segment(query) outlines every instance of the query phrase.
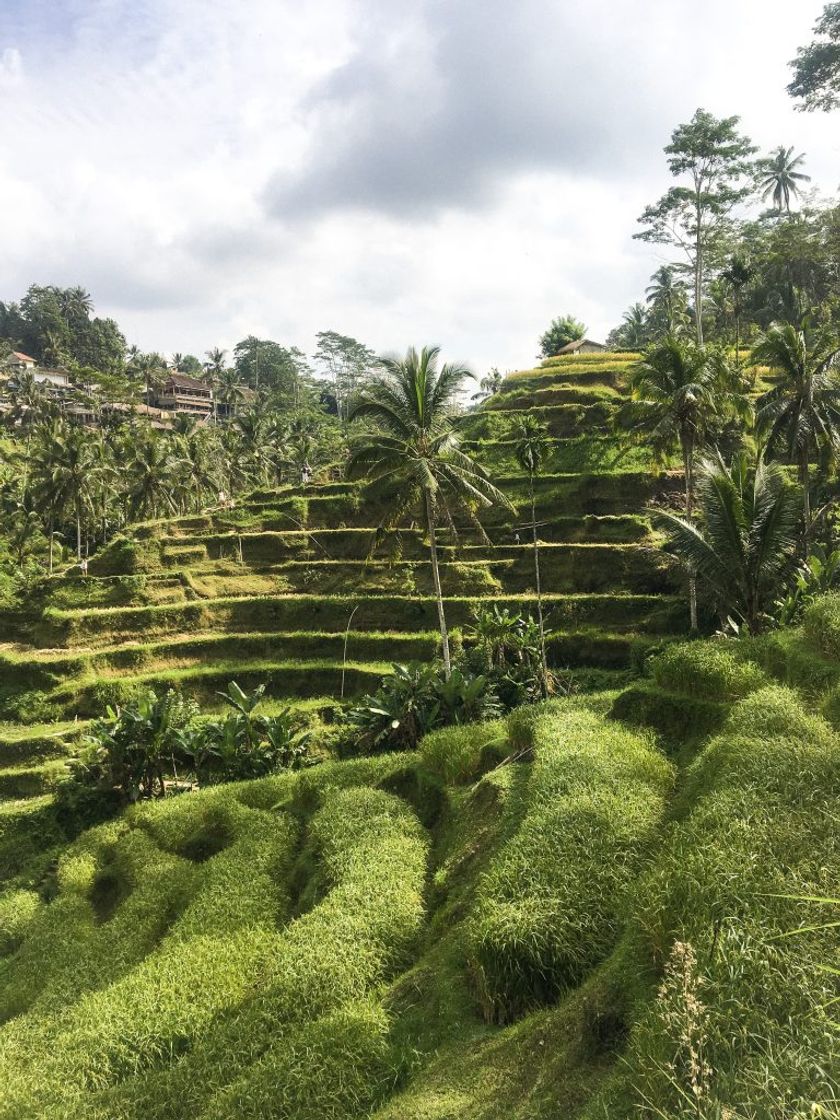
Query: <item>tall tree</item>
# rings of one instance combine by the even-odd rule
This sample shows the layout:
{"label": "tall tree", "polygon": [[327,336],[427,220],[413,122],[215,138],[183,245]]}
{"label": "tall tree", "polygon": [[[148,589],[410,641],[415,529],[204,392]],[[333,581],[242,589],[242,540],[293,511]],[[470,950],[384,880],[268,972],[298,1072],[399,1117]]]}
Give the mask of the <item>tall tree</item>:
{"label": "tall tree", "polygon": [[271,340],[260,339],[252,335],[236,344],[233,351],[234,365],[241,381],[252,389],[270,389],[280,394],[290,403],[299,401],[301,383],[309,371],[305,356],[297,347],[286,348]]}
{"label": "tall tree", "polygon": [[[632,398],[624,414],[632,437],[643,440],[660,460],[665,460],[678,449],[683,462],[685,517],[691,521],[694,504],[694,472],[696,457],[716,428],[732,413],[744,411],[743,399],[739,396],[737,381],[721,352],[670,336],[648,352],[630,374]],[[692,630],[697,628],[696,587],[691,577],[689,597]]]}
{"label": "tall tree", "polygon": [[514,450],[518,465],[528,473],[531,517],[531,531],[534,562],[541,663],[543,676],[543,690],[546,691],[548,686],[548,673],[541,582],[539,547],[536,518],[535,487],[535,478],[540,473],[550,446],[549,432],[545,424],[532,416],[527,415],[519,420],[513,434],[515,443]]}
{"label": "tall tree", "polygon": [[555,318],[540,339],[540,354],[545,358],[554,356],[569,343],[582,339],[585,335],[587,328],[581,321],[577,320],[571,315],[566,315]]}
{"label": "tall tree", "polygon": [[755,365],[765,365],[781,377],[780,383],[762,396],[757,403],[758,431],[766,437],[765,451],[768,456],[782,454],[797,464],[799,479],[802,490],[804,523],[806,538],[810,527],[810,459],[823,450],[834,459],[840,449],[840,341],[831,330],[813,332],[788,324],[774,324],[757,341],[751,352],[750,362]]}
{"label": "tall tree", "polygon": [[643,304],[637,302],[624,313],[621,324],[611,332],[608,338],[608,344],[616,348],[627,350],[642,350],[650,340],[651,330],[648,311]]}
{"label": "tall tree", "polygon": [[502,374],[496,367],[492,367],[486,376],[481,378],[479,382],[479,391],[471,395],[471,399],[474,401],[484,400],[494,395],[500,390],[504,379]]}
{"label": "tall tree", "polygon": [[474,522],[473,505],[488,506],[494,503],[510,505],[481,467],[462,451],[452,421],[462,387],[472,375],[464,366],[453,364],[438,365],[439,347],[424,347],[419,353],[411,347],[404,358],[380,358],[381,374],[360,392],[350,410],[349,419],[365,417],[373,421],[379,430],[361,436],[352,450],[347,470],[351,476],[361,474],[388,485],[395,491],[379,529],[391,529],[422,508],[426,524],[446,680],[451,674],[450,646],[440,577],[437,536],[439,519],[443,517],[452,528],[452,506],[461,507]]}
{"label": "tall tree", "polygon": [[800,100],[799,109],[828,111],[840,106],[840,2],[827,3],[814,28],[815,38],[811,44],[797,50],[797,58],[790,63],[795,77],[787,87],[789,95]]}
{"label": "tall tree", "polygon": [[743,291],[754,275],[754,270],[741,253],[735,253],[721,272],[721,278],[728,287],[732,294],[734,316],[735,322],[735,341],[736,363],[740,363],[741,319],[743,307]]}
{"label": "tall tree", "polygon": [[732,210],[750,194],[751,157],[756,150],[748,139],[737,132],[738,116],[720,119],[699,108],[690,122],[677,127],[672,134],[671,142],[665,149],[671,174],[676,178],[684,177],[687,182],[670,188],[657,203],[647,207],[638,221],[646,228],[633,236],[640,240],[677,246],[686,254],[693,275],[696,334],[698,344],[703,344],[703,294],[707,268],[720,250]]}
{"label": "tall tree", "polygon": [[779,212],[790,214],[790,197],[799,198],[799,184],[810,181],[810,176],[798,169],[802,167],[805,158],[804,153],[794,156],[792,147],[779,146],[773,155],[760,162],[759,167],[760,174],[759,187],[763,192],[762,198],[765,202],[772,197],[774,207]]}
{"label": "tall tree", "polygon": [[52,442],[45,454],[39,483],[47,508],[68,511],[75,523],[76,549],[78,561],[82,558],[83,535],[94,512],[94,497],[96,490],[98,467],[90,434],[81,427],[60,426],[53,429],[50,437]]}
{"label": "tall tree", "polygon": [[707,586],[715,601],[722,624],[726,625],[733,614],[750,633],[757,633],[767,624],[769,608],[778,596],[795,562],[799,521],[799,494],[778,466],[762,461],[752,465],[745,454],[738,454],[729,469],[718,454],[702,462],[698,470],[699,526],[663,511],[656,518],[667,533],[671,551]]}
{"label": "tall tree", "polygon": [[675,267],[663,264],[651,277],[651,282],[646,289],[646,299],[648,306],[647,325],[657,334],[676,334],[685,324],[688,318],[685,286],[676,276]]}
{"label": "tall tree", "polygon": [[370,375],[375,363],[375,353],[353,337],[342,335],[334,331],[324,331],[316,334],[317,348],[312,358],[332,382],[339,416],[346,420],[349,404],[355,393]]}

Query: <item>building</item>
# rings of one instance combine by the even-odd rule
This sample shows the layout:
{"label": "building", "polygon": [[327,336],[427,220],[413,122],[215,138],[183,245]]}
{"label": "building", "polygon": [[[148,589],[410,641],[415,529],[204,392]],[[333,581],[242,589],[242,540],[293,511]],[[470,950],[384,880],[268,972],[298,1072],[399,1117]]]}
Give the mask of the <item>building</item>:
{"label": "building", "polygon": [[598,353],[606,352],[608,348],[606,345],[587,339],[580,339],[567,344],[558,351],[556,356],[571,354]]}
{"label": "building", "polygon": [[12,352],[2,363],[2,379],[14,385],[18,377],[24,373],[31,374],[36,383],[45,387],[52,395],[65,393],[70,387],[70,373],[64,368],[46,368],[38,366],[36,360],[30,356],[21,352]]}
{"label": "building", "polygon": [[155,396],[155,406],[165,411],[190,414],[199,417],[207,417],[213,412],[213,388],[207,382],[179,373],[169,373],[161,389]]}
{"label": "building", "polygon": [[18,372],[26,369],[33,370],[37,364],[36,359],[21,352],[12,352],[3,363],[10,372]]}
{"label": "building", "polygon": [[44,384],[47,388],[58,390],[63,392],[70,388],[70,375],[68,371],[63,369],[49,369],[38,367],[30,369],[37,384]]}

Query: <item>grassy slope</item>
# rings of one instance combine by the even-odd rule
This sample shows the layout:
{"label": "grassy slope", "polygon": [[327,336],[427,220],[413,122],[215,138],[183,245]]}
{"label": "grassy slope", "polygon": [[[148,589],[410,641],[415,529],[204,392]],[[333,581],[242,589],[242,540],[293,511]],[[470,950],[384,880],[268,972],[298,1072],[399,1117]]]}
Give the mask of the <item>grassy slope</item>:
{"label": "grassy slope", "polygon": [[[796,693],[769,683],[755,664],[701,644],[663,657],[649,686],[687,696],[726,695],[721,729],[670,763],[648,734],[604,718],[621,696],[575,697],[513,714],[509,721],[436,732],[416,754],[328,764],[309,771],[140,806],[54,850],[52,862],[23,861],[0,895],[0,1118],[330,1118],[400,1120],[718,1115],[779,1117],[834,1114],[840,1082],[831,1006],[837,979],[819,967],[836,961],[836,934],[815,928],[833,911],[804,897],[840,895],[836,807],[840,786],[840,739],[827,722],[809,713]],[[697,1068],[701,1112],[682,1107]],[[523,760],[497,765],[506,752]]]}

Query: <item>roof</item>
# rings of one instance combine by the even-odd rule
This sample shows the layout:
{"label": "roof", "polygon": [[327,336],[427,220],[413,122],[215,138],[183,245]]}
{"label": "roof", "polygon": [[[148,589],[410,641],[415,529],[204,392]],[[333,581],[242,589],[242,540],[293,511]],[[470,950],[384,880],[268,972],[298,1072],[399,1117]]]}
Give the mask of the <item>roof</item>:
{"label": "roof", "polygon": [[606,350],[607,348],[605,344],[599,343],[589,339],[583,338],[569,343],[563,347],[558,351],[556,356],[575,352],[585,345],[589,345]]}
{"label": "roof", "polygon": [[205,381],[201,380],[179,373],[168,373],[165,384],[172,384],[176,387],[183,388],[202,389],[211,392],[211,385]]}
{"label": "roof", "polygon": [[26,354],[21,352],[13,351],[10,357],[18,359],[19,361],[36,363],[36,359]]}

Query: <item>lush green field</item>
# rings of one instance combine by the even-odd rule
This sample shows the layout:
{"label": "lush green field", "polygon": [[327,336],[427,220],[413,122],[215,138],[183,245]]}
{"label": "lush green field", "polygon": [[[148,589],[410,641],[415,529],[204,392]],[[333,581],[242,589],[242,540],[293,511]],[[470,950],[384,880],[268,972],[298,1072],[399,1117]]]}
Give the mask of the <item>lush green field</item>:
{"label": "lush green field", "polygon": [[722,715],[716,731],[667,756],[647,730],[609,718],[626,705],[627,694],[597,693],[518,710],[506,721],[436,731],[418,751],[344,762],[138,806],[66,843],[19,850],[0,893],[0,1118],[238,1117],[521,1118],[721,1115],[782,1117],[836,1114],[840,1075],[835,1018],[837,932],[823,927],[837,911],[818,899],[838,896],[840,737],[801,692],[773,683],[755,661],[704,643],[669,650],[654,663],[647,689],[698,700],[715,696]]}
{"label": "lush green field", "polygon": [[[826,597],[808,610],[803,626],[741,641],[679,643],[687,624],[683,587],[658,548],[648,505],[676,499],[681,477],[653,474],[643,454],[624,455],[611,427],[632,354],[558,359],[507,378],[498,397],[461,421],[464,436],[517,510],[489,514],[486,541],[465,525],[442,541],[442,581],[455,649],[469,642],[472,613],[483,603],[526,613],[535,609],[527,484],[512,455],[512,418],[536,410],[558,437],[536,492],[550,658],[571,693],[500,719],[434,731],[413,752],[330,760],[329,727],[340,701],[370,691],[392,660],[428,662],[437,652],[436,610],[423,536],[410,526],[392,554],[369,555],[382,500],[345,481],[255,493],[235,509],[141,524],[92,560],[90,577],[59,573],[5,618],[0,658],[0,1120],[235,1120],[252,1117],[292,1120],[803,1120],[840,1118],[837,922],[840,892],[840,598]],[[214,711],[229,680],[267,685],[267,712],[292,702],[316,720],[315,767],[140,803],[118,814],[66,798],[62,779],[92,716],[147,687],[176,687]]]}

